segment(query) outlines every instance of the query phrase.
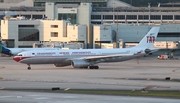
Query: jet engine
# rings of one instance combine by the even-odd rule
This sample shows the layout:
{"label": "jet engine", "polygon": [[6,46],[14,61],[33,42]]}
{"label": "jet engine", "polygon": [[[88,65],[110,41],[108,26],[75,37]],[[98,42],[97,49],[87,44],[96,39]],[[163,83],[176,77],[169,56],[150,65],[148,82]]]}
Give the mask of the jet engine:
{"label": "jet engine", "polygon": [[152,52],[150,49],[145,49],[145,53],[148,54]]}
{"label": "jet engine", "polygon": [[72,61],[71,64],[74,68],[86,68],[91,64],[89,62],[82,60],[74,60],[76,61]]}

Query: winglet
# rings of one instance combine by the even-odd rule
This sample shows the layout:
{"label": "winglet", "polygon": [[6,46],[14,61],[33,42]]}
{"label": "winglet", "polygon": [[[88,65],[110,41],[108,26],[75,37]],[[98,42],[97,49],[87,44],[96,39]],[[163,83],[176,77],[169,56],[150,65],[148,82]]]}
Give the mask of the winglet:
{"label": "winglet", "polygon": [[0,40],[0,53],[12,56],[11,50],[9,50]]}
{"label": "winglet", "polygon": [[158,33],[160,29],[160,27],[152,27],[151,29],[144,37],[139,43],[136,47],[140,47],[153,48],[154,47],[154,43],[157,37]]}

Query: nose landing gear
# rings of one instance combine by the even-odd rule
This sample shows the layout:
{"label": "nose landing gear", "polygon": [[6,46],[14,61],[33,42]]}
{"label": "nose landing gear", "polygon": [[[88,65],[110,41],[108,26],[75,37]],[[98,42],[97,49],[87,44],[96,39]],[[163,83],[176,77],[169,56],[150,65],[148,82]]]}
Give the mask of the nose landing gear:
{"label": "nose landing gear", "polygon": [[30,70],[31,70],[30,64],[29,63],[27,69]]}

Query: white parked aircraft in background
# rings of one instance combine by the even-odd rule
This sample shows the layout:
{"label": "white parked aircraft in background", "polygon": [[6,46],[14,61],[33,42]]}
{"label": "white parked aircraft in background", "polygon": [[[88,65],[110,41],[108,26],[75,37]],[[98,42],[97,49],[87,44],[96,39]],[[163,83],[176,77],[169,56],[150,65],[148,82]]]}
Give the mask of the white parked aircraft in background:
{"label": "white parked aircraft in background", "polygon": [[0,40],[0,53],[5,54],[11,56],[16,55],[21,52],[25,51],[36,50],[59,50],[62,48],[8,48],[3,44],[2,43]]}
{"label": "white parked aircraft in background", "polygon": [[154,43],[155,39],[156,40],[160,27],[152,27],[152,28],[145,36],[140,42],[137,46],[130,48],[125,48],[105,49],[89,49],[69,50],[57,50],[51,51],[53,50],[39,51],[40,50],[32,51],[28,51],[20,53],[12,59],[20,63],[28,64],[28,69],[31,69],[30,65],[33,64],[53,64],[57,67],[61,67],[71,65],[75,68],[85,68],[96,69],[100,68],[96,65],[94,65],[98,63],[111,62],[119,62],[128,60],[132,59],[149,54],[150,53],[157,50],[157,49],[153,47]]}

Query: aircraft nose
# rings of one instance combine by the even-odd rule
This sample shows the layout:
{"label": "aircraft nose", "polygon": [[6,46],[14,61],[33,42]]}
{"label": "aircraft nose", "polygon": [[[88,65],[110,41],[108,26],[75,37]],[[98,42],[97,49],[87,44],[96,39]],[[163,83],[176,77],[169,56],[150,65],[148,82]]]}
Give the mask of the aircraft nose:
{"label": "aircraft nose", "polygon": [[13,61],[19,62],[21,59],[21,57],[14,56],[16,57],[12,58],[15,60]]}

